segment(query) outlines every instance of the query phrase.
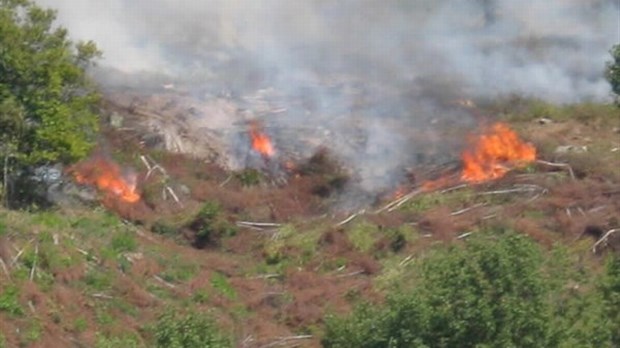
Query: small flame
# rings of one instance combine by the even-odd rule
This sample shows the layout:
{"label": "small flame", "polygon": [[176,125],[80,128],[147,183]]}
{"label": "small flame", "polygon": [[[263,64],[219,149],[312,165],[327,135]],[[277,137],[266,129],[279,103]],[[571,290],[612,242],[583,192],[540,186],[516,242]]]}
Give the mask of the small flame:
{"label": "small flame", "polygon": [[92,185],[97,187],[97,189],[109,195],[115,196],[122,201],[129,203],[135,203],[140,200],[140,196],[136,191],[136,175],[124,176],[119,165],[109,160],[98,157],[80,163],[73,167],[71,170],[76,181],[81,184]]}
{"label": "small flame", "polygon": [[461,177],[462,181],[477,183],[499,178],[505,175],[511,168],[520,166],[535,161],[536,157],[536,148],[531,144],[521,141],[516,133],[505,124],[501,123],[497,123],[492,126],[482,135],[476,140],[472,149],[467,151],[462,154],[463,170]]}
{"label": "small flame", "polygon": [[255,122],[251,123],[249,132],[250,134],[252,144],[252,148],[263,156],[266,157],[271,157],[275,155],[275,150],[271,140],[265,133],[260,130],[260,126]]}

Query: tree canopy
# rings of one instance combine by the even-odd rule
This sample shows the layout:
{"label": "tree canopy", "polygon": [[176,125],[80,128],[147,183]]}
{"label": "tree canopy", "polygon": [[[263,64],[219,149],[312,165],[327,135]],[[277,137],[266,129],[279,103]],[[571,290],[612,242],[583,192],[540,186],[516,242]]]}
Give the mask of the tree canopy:
{"label": "tree canopy", "polygon": [[21,165],[31,165],[55,161],[69,162],[85,156],[92,147],[98,124],[98,117],[94,111],[99,95],[86,76],[85,70],[101,54],[92,41],[75,43],[69,40],[67,30],[54,24],[56,11],[41,8],[29,0],[0,0],[0,155],[13,157]]}
{"label": "tree canopy", "polygon": [[612,91],[616,96],[616,102],[620,101],[620,45],[615,45],[610,52],[612,56],[612,61],[608,62],[606,69],[606,76],[612,87]]}

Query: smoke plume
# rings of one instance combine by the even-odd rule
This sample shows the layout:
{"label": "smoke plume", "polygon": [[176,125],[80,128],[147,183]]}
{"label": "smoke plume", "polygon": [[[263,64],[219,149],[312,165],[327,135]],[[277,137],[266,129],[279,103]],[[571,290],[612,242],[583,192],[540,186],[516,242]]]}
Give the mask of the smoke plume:
{"label": "smoke plume", "polygon": [[136,79],[135,75],[162,76],[156,83],[168,80],[185,85],[196,95],[223,93],[240,98],[260,90],[273,90],[277,99],[288,108],[286,116],[278,119],[279,124],[315,126],[335,134],[360,134],[341,139],[334,137],[332,146],[340,156],[358,167],[363,186],[370,190],[381,188],[394,180],[393,172],[401,163],[413,162],[417,147],[442,153],[441,147],[454,145],[449,139],[419,139],[411,130],[431,130],[436,123],[449,122],[459,127],[473,124],[469,114],[453,105],[457,98],[486,98],[514,94],[541,98],[554,102],[565,103],[609,99],[610,89],[602,74],[611,46],[620,41],[620,6],[617,0],[291,0],[36,0],[42,5],[58,9],[60,23],[68,28],[75,39],[93,39],[105,53],[101,66],[115,69],[122,74],[99,74],[103,82],[114,83],[110,76],[133,76],[123,82],[139,81],[139,88],[148,88],[149,79]]}

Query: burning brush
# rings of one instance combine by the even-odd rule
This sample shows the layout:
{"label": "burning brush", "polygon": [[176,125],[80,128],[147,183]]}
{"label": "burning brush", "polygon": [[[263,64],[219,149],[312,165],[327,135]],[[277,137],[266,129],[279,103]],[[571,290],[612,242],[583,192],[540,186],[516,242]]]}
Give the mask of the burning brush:
{"label": "burning brush", "polygon": [[517,134],[505,124],[501,123],[496,123],[487,129],[481,136],[476,139],[472,148],[463,152],[462,156],[463,168],[461,180],[472,183],[478,183],[496,179],[504,176],[507,172],[513,168],[523,166],[536,160],[536,148],[531,144],[521,141]]}
{"label": "burning brush", "polygon": [[[531,144],[522,141],[516,133],[507,125],[503,123],[496,123],[484,130],[482,134],[472,140],[472,146],[461,154],[462,168],[458,176],[442,176],[437,179],[423,182],[419,188],[407,194],[400,187],[394,194],[395,200],[379,211],[387,210],[391,211],[419,193],[437,190],[460,183],[464,185],[471,183],[476,184],[501,178],[514,168],[518,168],[536,161],[537,153],[536,148]],[[556,165],[551,163],[542,161],[544,164]]]}
{"label": "burning brush", "polygon": [[272,157],[276,154],[274,146],[272,141],[268,135],[262,131],[262,128],[258,121],[251,121],[249,128],[249,133],[251,140],[252,149],[258,153],[266,160]]}
{"label": "burning brush", "polygon": [[112,199],[126,203],[137,203],[141,198],[136,190],[137,182],[137,176],[133,173],[124,173],[120,166],[114,162],[101,156],[97,156],[77,164],[68,170],[79,184],[95,186],[99,191],[103,193],[106,199]]}

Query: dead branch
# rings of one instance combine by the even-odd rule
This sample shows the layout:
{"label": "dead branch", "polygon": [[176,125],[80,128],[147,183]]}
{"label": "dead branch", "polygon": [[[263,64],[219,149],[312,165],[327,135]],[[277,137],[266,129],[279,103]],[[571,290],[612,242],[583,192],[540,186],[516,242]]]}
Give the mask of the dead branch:
{"label": "dead branch", "polygon": [[236,222],[236,226],[244,228],[246,228],[257,231],[265,231],[270,232],[274,231],[273,229],[267,230],[264,228],[249,225],[245,225],[237,223]]}
{"label": "dead branch", "polygon": [[537,163],[553,167],[557,167],[566,168],[570,175],[573,180],[577,180],[576,179],[574,172],[572,168],[569,164],[565,163],[558,163],[550,162],[542,160],[537,160],[536,163]]}
{"label": "dead branch", "polygon": [[374,212],[377,214],[386,211],[386,210],[390,212],[398,208],[409,200],[423,191],[422,189],[417,188],[409,193],[389,203],[380,209]]}
{"label": "dead branch", "polygon": [[442,194],[457,190],[468,187],[468,184],[460,184],[455,186],[441,190],[440,193]]}
{"label": "dead branch", "polygon": [[101,293],[97,293],[90,295],[95,298],[107,299],[110,300],[115,298],[112,296]]}
{"label": "dead branch", "polygon": [[153,278],[162,284],[172,289],[175,289],[176,287],[175,285],[170,283],[166,281],[160,277],[156,275],[154,275]]}
{"label": "dead branch", "polygon": [[11,278],[10,273],[6,264],[2,258],[0,256],[0,265],[2,268],[5,274],[10,281],[12,281]]}
{"label": "dead branch", "polygon": [[281,278],[282,276],[281,274],[277,274],[273,273],[275,274],[270,274],[258,275],[251,278],[254,279],[268,279],[277,278]]}
{"label": "dead branch", "polygon": [[606,232],[592,247],[593,254],[594,253],[596,253],[596,249],[598,245],[603,243],[607,243],[607,241],[608,237],[612,234],[620,231],[620,228],[615,228],[617,229],[612,229]]}
{"label": "dead branch", "polygon": [[589,208],[588,213],[594,213],[598,212],[607,208],[607,205],[603,205],[593,208],[590,209]]}
{"label": "dead branch", "polygon": [[479,203],[472,206],[459,210],[455,211],[450,214],[452,216],[457,216],[465,213],[477,208],[487,205],[487,203]]}
{"label": "dead branch", "polygon": [[510,189],[491,191],[489,191],[478,193],[478,195],[488,195],[505,194],[512,193],[529,192],[533,192],[537,191],[541,192],[545,192],[548,190],[544,188],[537,185],[532,185],[528,184],[526,185],[514,185],[514,188]]}
{"label": "dead branch", "polygon": [[249,345],[255,341],[255,340],[252,335],[248,335],[241,343],[241,347],[249,347]]}
{"label": "dead branch", "polygon": [[170,177],[165,168],[160,165],[151,158],[141,154],[140,158],[143,163],[147,169],[147,173],[145,177],[145,180],[149,178],[157,169],[162,176],[161,182],[163,186],[162,191],[162,196],[164,200],[167,200],[167,192],[172,196],[176,203],[183,207],[182,203],[179,199],[177,194],[174,191],[168,184]]}
{"label": "dead branch", "polygon": [[157,170],[166,178],[170,177],[167,173],[167,171],[156,162],[149,157],[147,156],[141,155],[140,158],[142,162],[143,162],[147,169],[147,173],[145,177],[145,180],[149,178],[153,173],[156,169]]}
{"label": "dead branch", "polygon": [[98,258],[93,255],[92,255],[88,252],[84,250],[77,247],[74,248],[78,251],[78,252],[82,254],[88,258],[89,257],[96,262],[98,262]]}
{"label": "dead branch", "polygon": [[392,201],[381,208],[375,211],[376,214],[380,213],[389,209],[395,205],[397,204],[411,193],[410,193],[406,195],[398,198],[397,199]]}
{"label": "dead branch", "polygon": [[399,263],[399,266],[403,266],[410,262],[413,259],[414,255],[415,254],[412,254],[408,256]]}
{"label": "dead branch", "polygon": [[228,176],[223,182],[219,184],[219,187],[224,187],[233,177],[232,173],[231,175]]}
{"label": "dead branch", "polygon": [[364,273],[364,270],[357,270],[359,271],[355,271],[344,274],[336,275],[337,278],[341,278],[353,276],[358,275]]}
{"label": "dead branch", "polygon": [[183,207],[183,205],[176,194],[170,186],[166,186],[166,189],[171,195],[176,202],[177,203]]}
{"label": "dead branch", "polygon": [[351,221],[360,215],[364,214],[365,213],[365,209],[363,209],[351,215],[334,226],[335,227],[339,227],[344,225]]}
{"label": "dead branch", "polygon": [[463,239],[473,234],[473,232],[467,232],[465,233],[464,233],[458,236],[457,239]]}
{"label": "dead branch", "polygon": [[311,335],[296,335],[298,336],[280,337],[275,341],[265,345],[259,347],[262,348],[268,348],[285,345],[291,341],[310,339],[314,336]]}
{"label": "dead branch", "polygon": [[31,243],[35,240],[34,239],[30,239],[27,243],[22,249],[18,251],[17,255],[13,258],[11,262],[11,266],[14,266],[17,262],[30,243]]}
{"label": "dead branch", "polygon": [[260,222],[242,221],[238,221],[237,224],[245,226],[256,227],[281,227],[282,225],[283,224],[277,223],[270,223]]}

